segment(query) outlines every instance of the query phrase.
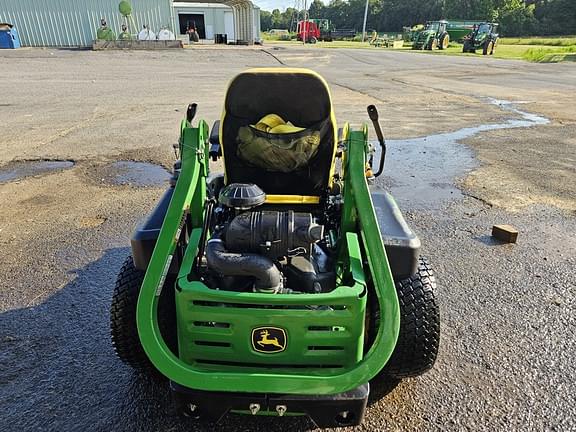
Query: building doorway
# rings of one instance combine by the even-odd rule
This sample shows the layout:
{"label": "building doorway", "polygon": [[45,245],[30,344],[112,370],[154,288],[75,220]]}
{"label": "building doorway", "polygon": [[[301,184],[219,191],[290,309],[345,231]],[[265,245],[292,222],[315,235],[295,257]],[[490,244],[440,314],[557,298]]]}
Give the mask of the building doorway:
{"label": "building doorway", "polygon": [[205,23],[203,14],[181,14],[181,12],[178,16],[179,20],[180,34],[182,35],[186,34],[188,28],[196,28],[196,30],[200,39],[206,39],[206,34]]}

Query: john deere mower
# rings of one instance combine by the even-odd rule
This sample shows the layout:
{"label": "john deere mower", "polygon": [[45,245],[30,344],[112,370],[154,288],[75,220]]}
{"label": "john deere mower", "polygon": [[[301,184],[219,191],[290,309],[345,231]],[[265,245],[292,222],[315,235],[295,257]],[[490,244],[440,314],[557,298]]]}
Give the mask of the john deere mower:
{"label": "john deere mower", "polygon": [[[327,83],[317,74],[306,69],[270,68],[248,70],[234,78],[227,89],[222,116],[210,131],[205,121],[194,121],[196,105],[190,105],[181,128],[173,181],[151,214],[138,226],[131,240],[132,254],[122,267],[114,291],[111,309],[112,342],[120,359],[137,370],[167,378],[181,413],[199,420],[217,421],[228,413],[278,416],[307,415],[320,427],[355,425],[362,422],[371,386],[389,386],[392,380],[420,375],[434,365],[439,345],[439,312],[435,297],[435,280],[429,263],[419,256],[420,241],[406,223],[392,197],[387,192],[378,196],[379,208],[374,208],[367,180],[383,173],[385,146],[374,105],[367,108],[376,129],[380,147],[369,142],[367,125],[353,131],[347,124],[338,130]],[[223,158],[224,173],[211,173],[209,164]]]}

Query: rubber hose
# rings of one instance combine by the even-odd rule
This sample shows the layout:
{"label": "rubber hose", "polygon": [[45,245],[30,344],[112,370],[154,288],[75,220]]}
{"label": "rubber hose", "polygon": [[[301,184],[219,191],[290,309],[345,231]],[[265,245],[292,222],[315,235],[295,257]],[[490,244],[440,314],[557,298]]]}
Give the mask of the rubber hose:
{"label": "rubber hose", "polygon": [[281,287],[282,281],[281,273],[272,260],[264,256],[252,253],[234,253],[226,250],[224,243],[221,239],[210,239],[207,244],[205,253],[208,267],[226,276],[251,276],[256,278],[255,289],[262,290],[277,292]]}

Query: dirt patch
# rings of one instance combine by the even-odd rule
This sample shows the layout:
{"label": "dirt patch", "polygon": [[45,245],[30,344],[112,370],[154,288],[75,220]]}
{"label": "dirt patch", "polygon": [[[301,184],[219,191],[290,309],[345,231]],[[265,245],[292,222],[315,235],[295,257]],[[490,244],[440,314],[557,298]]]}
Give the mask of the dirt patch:
{"label": "dirt patch", "polygon": [[81,228],[95,228],[103,224],[107,219],[106,217],[96,216],[85,216],[87,217],[82,217],[79,221],[78,226]]}
{"label": "dirt patch", "polygon": [[576,146],[576,123],[564,124],[556,123],[516,132],[512,135],[506,131],[494,131],[464,141],[475,149],[482,166],[470,174],[461,184],[474,195],[491,204],[513,211],[518,211],[532,204],[547,204],[571,211],[576,211]]}
{"label": "dirt patch", "polygon": [[[478,126],[466,127],[449,132],[402,140],[388,140],[388,166],[402,167],[402,169],[386,170],[384,180],[373,187],[373,193],[379,194],[378,189],[384,183],[384,189],[389,189],[398,200],[403,209],[424,208],[435,209],[454,199],[460,198],[464,195],[455,184],[456,179],[461,178],[479,165],[473,152],[461,144],[465,139],[476,137],[485,142],[485,132],[527,128],[550,123],[548,119],[522,110],[509,101],[486,99],[485,102],[498,107],[510,117],[499,122],[482,124]],[[377,150],[374,160],[379,161],[379,153]],[[374,144],[378,150],[378,145]]]}

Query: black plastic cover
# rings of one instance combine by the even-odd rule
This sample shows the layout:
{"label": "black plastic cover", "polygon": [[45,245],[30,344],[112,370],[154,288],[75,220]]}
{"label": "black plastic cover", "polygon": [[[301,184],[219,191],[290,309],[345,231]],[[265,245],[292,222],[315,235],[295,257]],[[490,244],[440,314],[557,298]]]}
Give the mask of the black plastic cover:
{"label": "black plastic cover", "polygon": [[376,193],[372,193],[372,198],[386,252],[393,276],[395,280],[403,279],[416,273],[418,266],[418,262],[421,244],[420,240],[409,227],[393,197],[389,193],[382,191]]}
{"label": "black plastic cover", "polygon": [[[135,267],[140,270],[146,271],[152,255],[166,212],[174,191],[174,187],[170,187],[165,192],[154,209],[146,219],[139,223],[132,236],[131,241],[132,254]],[[177,257],[175,256],[169,269],[170,274],[178,272],[179,265]]]}
{"label": "black plastic cover", "polygon": [[231,251],[239,253],[250,252],[260,254],[275,260],[287,256],[311,252],[312,245],[322,239],[324,235],[324,227],[315,222],[311,213],[295,212],[291,210],[283,212],[269,210],[265,211],[257,211],[245,212],[238,215],[231,221],[226,229],[225,238],[227,248]]}
{"label": "black plastic cover", "polygon": [[328,292],[334,289],[336,285],[336,273],[333,271],[321,272],[315,262],[304,256],[298,256],[291,259],[290,264],[285,267],[283,272],[287,280],[287,287],[293,290],[301,292],[314,293]]}

